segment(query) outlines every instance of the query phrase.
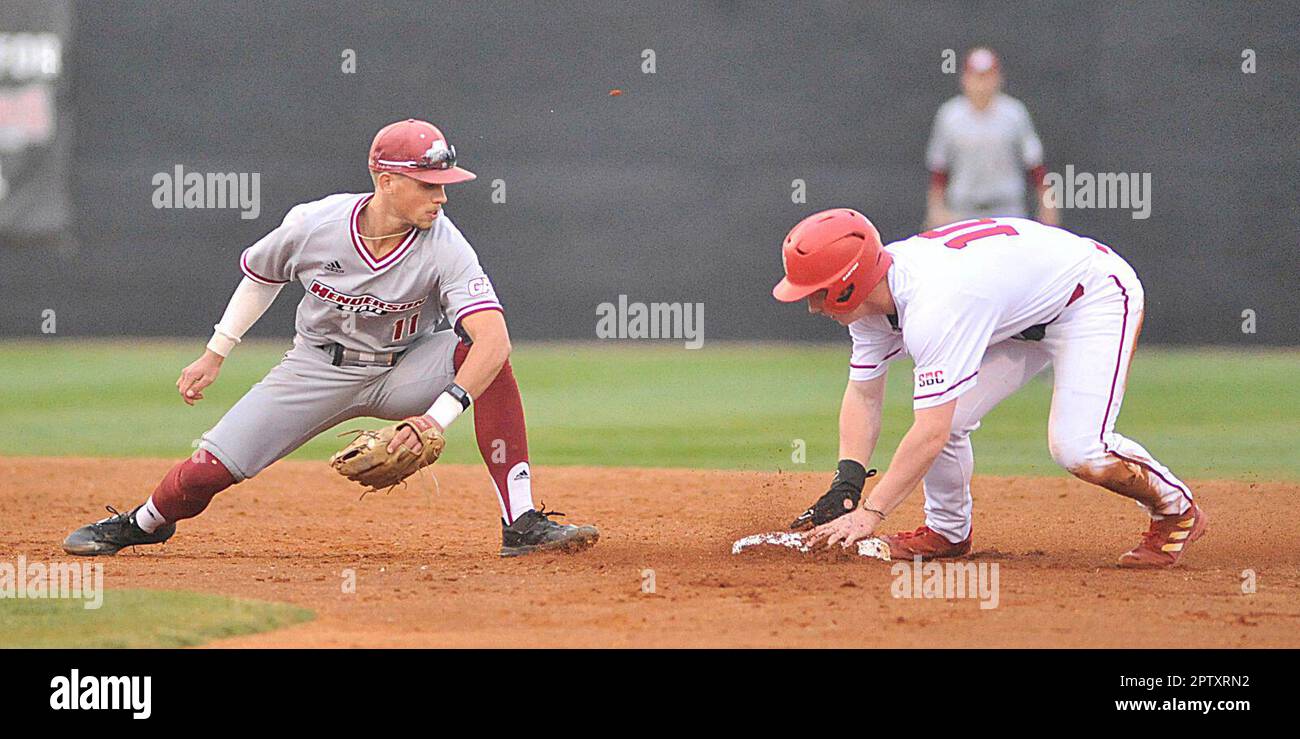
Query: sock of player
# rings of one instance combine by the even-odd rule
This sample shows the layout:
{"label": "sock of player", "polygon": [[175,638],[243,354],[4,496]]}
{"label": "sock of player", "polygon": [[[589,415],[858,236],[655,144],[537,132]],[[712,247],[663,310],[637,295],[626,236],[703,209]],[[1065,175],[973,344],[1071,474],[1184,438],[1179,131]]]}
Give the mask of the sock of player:
{"label": "sock of player", "polygon": [[172,523],[196,516],[206,508],[217,493],[234,484],[235,480],[223,464],[204,449],[200,449],[196,454],[176,464],[164,477],[148,500],[136,513],[136,523],[144,530],[151,533],[166,523]]}
{"label": "sock of player", "polygon": [[[531,492],[531,471],[529,466],[525,420],[521,395],[508,360],[489,387],[478,397],[473,399],[475,431],[480,452],[492,478],[506,523],[511,524],[522,514],[534,508]],[[458,370],[468,352],[468,347],[461,343],[454,354],[454,366]]]}

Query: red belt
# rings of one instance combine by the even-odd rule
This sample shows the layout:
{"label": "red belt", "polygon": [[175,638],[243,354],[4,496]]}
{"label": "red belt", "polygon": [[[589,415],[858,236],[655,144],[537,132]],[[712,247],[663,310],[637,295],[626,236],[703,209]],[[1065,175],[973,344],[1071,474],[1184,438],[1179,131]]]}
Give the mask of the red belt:
{"label": "red belt", "polygon": [[1082,284],[1078,284],[1066,304],[1067,307],[1084,295],[1085,290]]}

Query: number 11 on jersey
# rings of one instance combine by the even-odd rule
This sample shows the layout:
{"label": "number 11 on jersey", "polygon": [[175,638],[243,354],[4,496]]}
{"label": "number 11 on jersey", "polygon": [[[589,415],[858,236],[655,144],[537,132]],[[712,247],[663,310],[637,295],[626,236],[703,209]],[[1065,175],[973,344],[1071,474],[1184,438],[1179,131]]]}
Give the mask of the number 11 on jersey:
{"label": "number 11 on jersey", "polygon": [[420,313],[417,312],[412,314],[409,318],[404,317],[397,320],[394,326],[393,337],[394,342],[400,341],[404,338],[414,335],[417,330],[419,321]]}
{"label": "number 11 on jersey", "polygon": [[943,243],[949,248],[956,249],[962,249],[972,241],[983,238],[998,235],[1008,235],[1013,236],[1019,233],[1014,227],[1004,224],[992,225],[997,223],[993,218],[982,218],[981,219],[964,221],[947,226],[943,228],[924,232],[918,235],[925,238],[933,239],[954,236]]}

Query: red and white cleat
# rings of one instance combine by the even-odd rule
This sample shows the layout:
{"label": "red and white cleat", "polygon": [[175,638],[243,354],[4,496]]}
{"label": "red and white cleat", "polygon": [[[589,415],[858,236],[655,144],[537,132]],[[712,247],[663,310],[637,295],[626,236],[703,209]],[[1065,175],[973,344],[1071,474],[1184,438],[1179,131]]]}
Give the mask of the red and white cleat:
{"label": "red and white cleat", "polygon": [[961,542],[951,543],[942,535],[923,525],[914,531],[898,533],[879,537],[889,545],[890,558],[894,560],[907,560],[919,555],[924,560],[963,557],[971,552],[971,535]]}
{"label": "red and white cleat", "polygon": [[1186,549],[1186,545],[1199,539],[1207,527],[1207,515],[1194,503],[1183,515],[1152,522],[1141,543],[1119,557],[1119,566],[1130,568],[1159,568],[1170,567],[1176,564]]}

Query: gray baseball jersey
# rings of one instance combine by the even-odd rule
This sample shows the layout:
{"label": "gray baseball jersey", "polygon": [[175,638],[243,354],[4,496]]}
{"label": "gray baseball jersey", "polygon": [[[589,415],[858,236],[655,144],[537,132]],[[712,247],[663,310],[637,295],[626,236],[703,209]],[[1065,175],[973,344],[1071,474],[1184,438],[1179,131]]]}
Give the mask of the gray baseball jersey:
{"label": "gray baseball jersey", "polygon": [[[453,354],[458,341],[452,331],[434,331],[444,316],[456,328],[468,314],[502,308],[472,248],[444,212],[426,232],[413,228],[395,251],[376,260],[357,234],[357,216],[371,194],[338,194],[292,208],[280,226],[241,254],[241,270],[251,279],[264,284],[281,284],[297,279],[307,290],[297,309],[295,345],[278,365],[230,409],[216,426],[203,435],[200,445],[222,462],[238,482],[247,479],[333,425],[360,416],[398,419],[426,412],[438,393],[455,378]],[[362,352],[384,353],[404,350],[395,366],[334,366],[331,353],[320,346],[331,342]]]}
{"label": "gray baseball jersey", "polygon": [[1043,149],[1026,108],[1018,99],[999,93],[984,111],[976,110],[967,97],[957,96],[943,104],[936,115],[927,151],[927,166],[931,173],[947,178],[946,202],[957,218],[1027,215],[1025,200],[1027,172],[1043,165]]}
{"label": "gray baseball jersey", "polygon": [[282,284],[297,279],[307,290],[297,309],[296,330],[307,344],[338,343],[349,349],[368,352],[394,352],[405,348],[422,334],[431,331],[444,317],[456,328],[467,315],[486,310],[501,310],[500,302],[473,249],[444,211],[427,231],[413,228],[399,246],[380,260],[374,257],[358,234],[357,218],[371,194],[337,194],[292,208],[280,226],[243,252],[240,263],[244,275],[263,284]]}

